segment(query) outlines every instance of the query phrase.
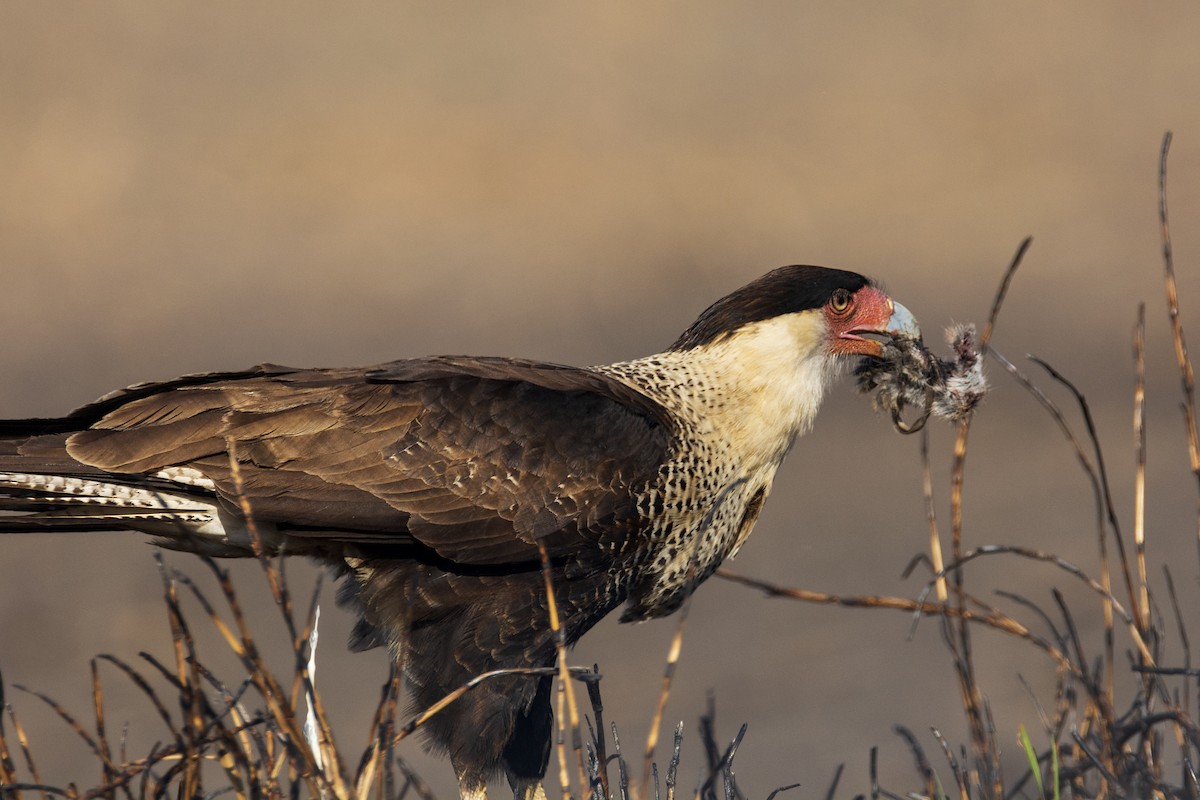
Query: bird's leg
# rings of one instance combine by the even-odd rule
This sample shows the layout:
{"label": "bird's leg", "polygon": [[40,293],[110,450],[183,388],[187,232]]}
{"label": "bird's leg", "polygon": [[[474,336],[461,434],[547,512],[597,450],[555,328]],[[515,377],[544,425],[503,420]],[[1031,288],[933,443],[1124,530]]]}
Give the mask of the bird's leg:
{"label": "bird's leg", "polygon": [[458,773],[460,800],[487,800],[486,782],[479,778],[477,774],[473,774],[464,771]]}
{"label": "bird's leg", "polygon": [[510,777],[510,784],[513,790],[514,800],[547,800],[547,796],[540,781],[533,779],[512,780]]}
{"label": "bird's leg", "polygon": [[[510,737],[503,751],[502,760],[506,776],[514,794],[514,800],[546,800],[546,795],[541,784],[549,760],[553,727],[550,695],[553,679],[547,675],[537,679],[536,689],[528,707],[516,715]],[[543,656],[543,667],[552,663],[553,656]]]}

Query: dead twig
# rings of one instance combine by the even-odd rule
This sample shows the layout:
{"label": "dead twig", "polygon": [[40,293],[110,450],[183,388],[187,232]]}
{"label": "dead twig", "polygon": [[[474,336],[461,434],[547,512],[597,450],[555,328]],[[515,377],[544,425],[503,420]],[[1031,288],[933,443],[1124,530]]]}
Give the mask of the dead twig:
{"label": "dead twig", "polygon": [[836,605],[853,608],[885,608],[912,613],[918,617],[924,615],[962,619],[1001,631],[1025,640],[1047,653],[1056,663],[1074,669],[1074,665],[1065,656],[1061,650],[1042,638],[1034,634],[1024,624],[993,610],[982,612],[950,605],[896,597],[864,595],[854,596],[843,596],[792,587],[786,587],[741,575],[726,569],[720,569],[714,574],[718,577],[762,591],[768,595],[824,605]]}
{"label": "dead twig", "polygon": [[[1077,578],[1100,596],[1111,601],[1115,612],[1119,614],[1126,625],[1136,646],[1148,664],[1153,665],[1154,659],[1145,640],[1141,637],[1133,617],[1116,598],[1097,581],[1089,576],[1079,567],[1058,556],[1029,548],[1012,545],[984,545],[976,548],[964,554],[962,558],[946,567],[947,572],[960,568],[971,561],[981,557],[1003,554],[1012,554],[1033,560],[1049,563]],[[936,574],[918,598],[918,604],[923,606],[928,595],[934,589]]]}

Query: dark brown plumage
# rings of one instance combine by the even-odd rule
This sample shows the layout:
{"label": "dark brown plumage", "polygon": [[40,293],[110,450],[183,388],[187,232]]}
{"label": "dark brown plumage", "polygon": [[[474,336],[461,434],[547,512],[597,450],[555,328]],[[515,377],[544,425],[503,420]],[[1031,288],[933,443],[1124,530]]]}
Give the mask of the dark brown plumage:
{"label": "dark brown plumage", "polygon": [[[604,615],[625,603],[624,620],[668,614],[748,536],[779,464],[795,437],[809,427],[835,363],[842,356],[879,355],[879,343],[858,334],[917,335],[911,316],[858,274],[812,267],[790,267],[775,271],[713,305],[668,351],[640,360],[590,369],[510,359],[451,357],[413,359],[365,369],[306,370],[272,366],[134,386],[57,419],[0,422],[0,511],[0,532],[134,529],[155,535],[163,546],[220,556],[248,556],[253,550],[240,502],[249,503],[257,530],[269,551],[321,558],[346,576],[340,599],[360,614],[351,647],[389,646],[402,667],[416,706],[426,707],[478,674],[501,667],[550,665],[554,660],[537,545],[546,544],[568,640],[574,642]],[[504,677],[466,695],[432,720],[428,739],[451,756],[465,796],[481,796],[486,779],[502,769],[519,796],[539,795],[550,742],[550,678]]]}

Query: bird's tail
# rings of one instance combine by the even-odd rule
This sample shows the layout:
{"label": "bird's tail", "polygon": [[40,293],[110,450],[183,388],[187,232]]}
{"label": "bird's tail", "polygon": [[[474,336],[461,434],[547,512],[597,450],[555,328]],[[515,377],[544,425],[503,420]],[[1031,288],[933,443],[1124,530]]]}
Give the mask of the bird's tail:
{"label": "bird's tail", "polygon": [[65,442],[73,431],[68,419],[0,421],[0,533],[30,533],[135,530],[162,537],[168,546],[196,549],[197,534],[203,543],[205,530],[220,527],[219,509],[212,492],[160,476],[126,475],[106,472],[75,460],[69,453]]}

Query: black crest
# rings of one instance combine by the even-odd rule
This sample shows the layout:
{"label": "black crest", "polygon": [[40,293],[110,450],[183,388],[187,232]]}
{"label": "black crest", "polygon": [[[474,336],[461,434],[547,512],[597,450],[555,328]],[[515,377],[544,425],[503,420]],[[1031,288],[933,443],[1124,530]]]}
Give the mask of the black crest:
{"label": "black crest", "polygon": [[672,346],[672,350],[686,350],[705,345],[721,338],[750,323],[792,313],[820,308],[828,301],[835,290],[844,289],[853,293],[871,283],[867,278],[853,272],[816,266],[794,265],[776,269],[717,301],[704,311],[697,320]]}

